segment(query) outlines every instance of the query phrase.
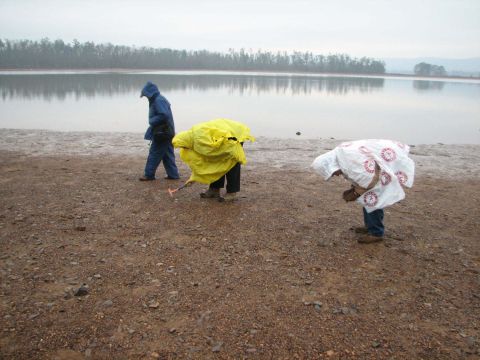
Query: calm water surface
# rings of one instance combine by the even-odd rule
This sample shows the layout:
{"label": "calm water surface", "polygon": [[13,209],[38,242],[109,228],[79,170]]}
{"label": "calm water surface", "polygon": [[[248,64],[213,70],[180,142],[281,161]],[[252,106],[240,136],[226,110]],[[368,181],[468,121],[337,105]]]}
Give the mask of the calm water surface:
{"label": "calm water surface", "polygon": [[77,72],[40,72],[12,73],[1,72],[0,77],[0,128],[41,129],[64,131],[95,131],[144,132],[147,124],[148,103],[145,98],[139,99],[140,90],[147,80],[153,81],[172,104],[177,131],[185,130],[199,122],[221,117],[241,121],[248,125],[255,136],[298,138],[297,132],[301,133],[300,138],[332,138],[344,139],[367,138],[392,138],[412,144],[427,143],[480,143],[480,81],[432,81],[408,78],[395,78],[236,73],[162,72],[97,73]]}

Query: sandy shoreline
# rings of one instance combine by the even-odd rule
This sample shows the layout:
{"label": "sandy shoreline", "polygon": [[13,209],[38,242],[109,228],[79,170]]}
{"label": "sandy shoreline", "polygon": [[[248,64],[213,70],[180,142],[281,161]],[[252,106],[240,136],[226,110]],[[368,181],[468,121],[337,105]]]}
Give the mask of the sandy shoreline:
{"label": "sandy shoreline", "polygon": [[[31,156],[53,156],[57,155],[66,156],[76,156],[123,155],[137,157],[146,157],[148,150],[148,142],[144,140],[142,133],[64,132],[38,130],[0,129],[0,150],[18,152]],[[315,157],[333,148],[340,143],[349,139],[279,139],[259,137],[255,143],[250,143],[245,146],[248,162],[247,166],[253,168],[262,167],[308,169],[311,163]],[[480,145],[474,144],[469,145],[465,144],[456,145],[450,144],[429,144],[411,146],[411,154],[416,164],[417,176],[440,176],[444,178],[478,178],[480,174]]]}
{"label": "sandy shoreline", "polygon": [[[479,145],[417,145],[411,151],[417,166],[416,179],[405,200],[385,210],[386,235],[381,243],[361,245],[352,227],[362,225],[362,207],[342,201],[341,194],[349,184],[341,177],[325,182],[308,168],[314,157],[338,144],[340,140],[289,140],[258,138],[256,143],[245,145],[249,162],[242,170],[242,186],[237,203],[228,204],[198,197],[204,185],[196,184],[170,197],[166,189],[182,182],[162,180],[163,170],[160,166],[157,182],[139,182],[149,145],[140,134],[73,133],[0,129],[0,352],[1,359],[353,359],[477,359],[480,354],[480,310],[479,185]],[[183,181],[189,174],[187,166],[178,160]],[[84,283],[87,287],[81,297],[78,291]]]}

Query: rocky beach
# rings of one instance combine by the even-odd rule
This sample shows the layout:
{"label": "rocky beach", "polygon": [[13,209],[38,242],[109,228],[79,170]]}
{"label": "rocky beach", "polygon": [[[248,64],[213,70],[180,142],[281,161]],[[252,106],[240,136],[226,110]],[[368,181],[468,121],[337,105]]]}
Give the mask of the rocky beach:
{"label": "rocky beach", "polygon": [[366,359],[476,359],[480,354],[480,145],[429,144],[412,146],[411,155],[416,164],[416,179],[405,200],[385,210],[386,238],[381,244],[358,244],[352,227],[363,224],[361,206],[342,201],[341,194],[350,185],[339,177],[326,183],[308,167],[315,157],[344,141],[337,139],[281,139],[259,138],[252,144],[245,144],[248,164],[242,168],[242,188],[238,201],[226,204],[198,197],[205,186],[197,183],[170,197],[167,188],[181,185],[189,177],[189,169],[177,158],[182,177],[181,181],[166,181],[160,165],[157,182],[139,182],[149,145],[140,134],[70,132],[0,129],[0,279],[0,357],[7,359]]}

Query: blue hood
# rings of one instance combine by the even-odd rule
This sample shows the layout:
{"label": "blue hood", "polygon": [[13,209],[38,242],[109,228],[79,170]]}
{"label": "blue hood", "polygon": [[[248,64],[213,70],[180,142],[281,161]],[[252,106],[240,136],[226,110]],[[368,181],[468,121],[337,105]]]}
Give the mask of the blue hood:
{"label": "blue hood", "polygon": [[157,86],[151,82],[149,81],[148,81],[142,90],[141,93],[140,97],[142,97],[144,96],[150,99],[155,95],[160,93]]}

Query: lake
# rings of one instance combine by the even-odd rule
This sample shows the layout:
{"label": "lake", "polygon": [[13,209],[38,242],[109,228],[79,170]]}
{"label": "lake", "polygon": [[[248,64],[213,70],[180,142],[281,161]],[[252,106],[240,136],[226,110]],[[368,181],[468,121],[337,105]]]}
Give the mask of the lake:
{"label": "lake", "polygon": [[412,144],[480,144],[480,81],[409,78],[295,74],[201,72],[103,72],[99,71],[9,72],[0,72],[0,128],[41,129],[60,131],[133,132],[143,133],[147,127],[148,101],[138,96],[146,80],[156,83],[172,105],[177,131],[186,130],[196,123],[222,117],[239,121],[248,125],[253,135],[280,138],[333,138],[338,139],[389,138]]}

